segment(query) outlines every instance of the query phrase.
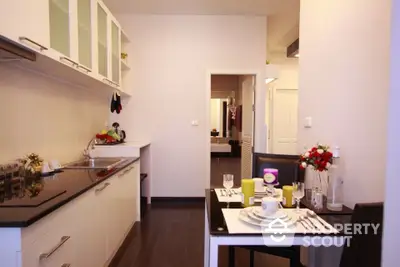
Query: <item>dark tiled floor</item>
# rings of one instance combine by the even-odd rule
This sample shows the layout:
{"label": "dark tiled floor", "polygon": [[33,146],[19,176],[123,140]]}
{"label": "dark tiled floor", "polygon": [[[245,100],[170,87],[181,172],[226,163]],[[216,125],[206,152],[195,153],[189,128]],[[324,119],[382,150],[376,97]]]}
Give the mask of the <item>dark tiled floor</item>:
{"label": "dark tiled floor", "polygon": [[211,158],[211,180],[210,178],[211,187],[222,187],[223,181],[222,175],[225,173],[229,173],[234,175],[234,182],[235,186],[240,186],[241,180],[241,158]]}
{"label": "dark tiled floor", "polygon": [[[141,223],[136,225],[127,238],[125,248],[121,249],[109,267],[183,267],[187,266],[194,267],[203,267],[204,219],[204,203],[193,203],[183,205],[179,204],[157,204],[157,206],[150,209]],[[263,267],[267,266],[282,267],[289,266],[288,260],[279,258],[272,256],[256,253],[255,258],[255,267]],[[242,249],[237,249],[235,262],[238,267],[250,266],[248,260],[249,255],[247,251]],[[219,267],[227,267],[228,252],[227,247],[220,247]]]}

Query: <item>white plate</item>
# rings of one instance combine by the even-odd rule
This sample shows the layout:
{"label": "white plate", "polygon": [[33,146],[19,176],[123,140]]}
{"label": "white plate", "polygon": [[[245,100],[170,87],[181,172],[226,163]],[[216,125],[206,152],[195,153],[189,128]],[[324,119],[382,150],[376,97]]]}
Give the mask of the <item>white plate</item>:
{"label": "white plate", "polygon": [[264,219],[268,219],[272,220],[279,219],[283,219],[289,216],[287,214],[283,209],[278,209],[278,211],[276,213],[268,215],[264,214],[262,207],[258,206],[259,207],[252,207],[252,211],[256,216],[261,218]]}
{"label": "white plate", "polygon": [[282,229],[293,228],[296,224],[296,222],[292,219],[280,222],[284,224],[282,224],[273,221],[269,222],[262,221],[262,222],[255,220],[248,216],[249,212],[249,211],[245,209],[244,209],[240,211],[239,215],[239,219],[244,222],[255,226],[268,228],[275,229]]}
{"label": "white plate", "polygon": [[258,216],[254,213],[253,209],[250,209],[246,212],[248,212],[248,216],[252,219],[256,221],[261,222],[263,221],[267,223],[270,222],[271,222],[276,219],[281,219],[279,220],[283,221],[290,221],[292,218],[289,216],[288,215],[280,218],[275,218],[275,219],[269,218],[262,218]]}

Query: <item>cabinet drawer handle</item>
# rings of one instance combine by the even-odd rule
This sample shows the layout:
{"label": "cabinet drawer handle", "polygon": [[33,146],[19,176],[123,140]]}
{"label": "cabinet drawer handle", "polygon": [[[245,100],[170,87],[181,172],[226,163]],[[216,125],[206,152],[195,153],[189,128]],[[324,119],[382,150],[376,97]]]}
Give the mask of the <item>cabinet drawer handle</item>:
{"label": "cabinet drawer handle", "polygon": [[121,177],[130,172],[134,167],[130,167],[130,168],[122,172],[118,177]]}
{"label": "cabinet drawer handle", "polygon": [[39,257],[39,260],[47,259],[48,258],[55,252],[66,242],[70,239],[70,236],[63,236],[58,244],[52,249],[51,250],[50,252],[41,254]]}
{"label": "cabinet drawer handle", "polygon": [[100,188],[95,189],[96,194],[98,192],[104,191],[103,190],[110,185],[110,183],[106,183]]}
{"label": "cabinet drawer handle", "polygon": [[64,263],[66,264],[62,264],[61,267],[70,267],[71,265],[72,264]]}
{"label": "cabinet drawer handle", "polygon": [[27,41],[39,47],[40,49],[40,51],[47,50],[48,50],[48,48],[38,43],[27,37],[23,36],[19,37],[19,40],[22,42]]}
{"label": "cabinet drawer handle", "polygon": [[73,64],[71,65],[77,67],[79,66],[79,64],[72,60],[66,57],[60,57],[60,61],[63,62],[63,61],[67,61]]}
{"label": "cabinet drawer handle", "polygon": [[118,87],[121,86],[119,84],[110,80],[106,78],[103,78],[103,81],[109,83],[110,85],[114,85]]}
{"label": "cabinet drawer handle", "polygon": [[127,172],[126,170],[124,171],[117,176],[120,177],[124,176]]}
{"label": "cabinet drawer handle", "polygon": [[78,65],[78,67],[77,65],[78,69],[82,69],[83,70],[87,72],[85,73],[88,73],[92,72],[90,69],[82,65]]}

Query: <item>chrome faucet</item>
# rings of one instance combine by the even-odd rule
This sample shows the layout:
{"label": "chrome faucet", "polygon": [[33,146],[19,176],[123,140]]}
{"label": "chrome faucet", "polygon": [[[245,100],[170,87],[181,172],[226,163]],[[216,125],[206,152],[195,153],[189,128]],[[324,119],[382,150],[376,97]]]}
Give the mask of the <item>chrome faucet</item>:
{"label": "chrome faucet", "polygon": [[90,152],[91,151],[95,149],[96,141],[96,137],[92,137],[88,143],[87,147],[84,150],[83,154],[85,158],[91,159]]}

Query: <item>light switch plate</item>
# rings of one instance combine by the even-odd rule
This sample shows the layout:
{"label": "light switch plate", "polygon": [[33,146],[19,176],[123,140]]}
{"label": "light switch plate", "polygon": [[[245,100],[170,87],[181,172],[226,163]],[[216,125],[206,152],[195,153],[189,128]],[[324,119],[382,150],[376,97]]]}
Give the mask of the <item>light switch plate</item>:
{"label": "light switch plate", "polygon": [[311,128],[312,126],[312,117],[307,117],[305,118],[304,127],[307,128]]}
{"label": "light switch plate", "polygon": [[198,120],[194,120],[191,122],[192,126],[198,126],[199,124]]}

